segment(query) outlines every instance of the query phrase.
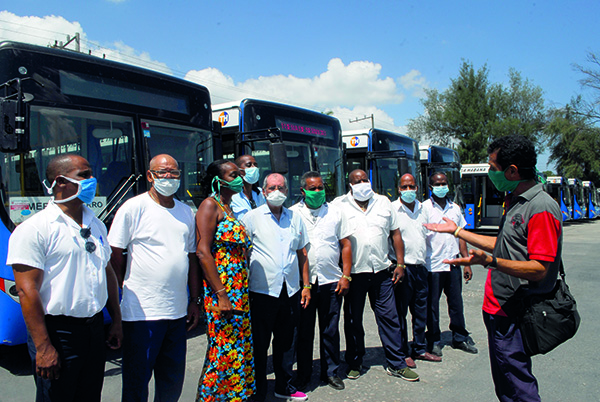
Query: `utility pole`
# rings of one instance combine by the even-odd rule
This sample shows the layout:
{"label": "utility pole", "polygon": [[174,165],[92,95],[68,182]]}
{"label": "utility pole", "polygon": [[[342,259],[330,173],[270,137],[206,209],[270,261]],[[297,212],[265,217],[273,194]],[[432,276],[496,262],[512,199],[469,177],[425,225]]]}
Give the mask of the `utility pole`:
{"label": "utility pole", "polygon": [[353,120],[349,120],[350,124],[351,123],[357,122],[369,119],[371,119],[372,127],[374,130],[374,116],[372,113],[370,116],[366,116],[366,115],[362,118],[357,118]]}
{"label": "utility pole", "polygon": [[69,36],[71,35],[67,35],[67,41],[66,43],[55,41],[55,43],[52,47],[61,49],[66,50],[72,50],[66,48],[71,42],[75,41],[75,50],[76,52],[80,52],[80,33],[78,32],[72,37]]}

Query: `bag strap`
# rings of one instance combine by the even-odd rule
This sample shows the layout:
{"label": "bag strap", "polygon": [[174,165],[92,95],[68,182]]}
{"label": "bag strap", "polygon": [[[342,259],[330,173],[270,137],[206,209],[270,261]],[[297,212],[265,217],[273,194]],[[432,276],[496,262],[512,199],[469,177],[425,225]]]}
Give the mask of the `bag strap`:
{"label": "bag strap", "polygon": [[559,266],[559,274],[562,280],[566,283],[565,279],[566,275],[565,273],[564,266],[562,258],[561,259]]}

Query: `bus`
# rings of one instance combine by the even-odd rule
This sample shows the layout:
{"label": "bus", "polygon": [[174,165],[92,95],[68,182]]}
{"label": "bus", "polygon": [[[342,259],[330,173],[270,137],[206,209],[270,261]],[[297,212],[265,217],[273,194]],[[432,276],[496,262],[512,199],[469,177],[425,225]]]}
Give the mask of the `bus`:
{"label": "bus", "polygon": [[505,193],[498,191],[488,176],[489,164],[484,164],[466,164],[461,166],[461,187],[465,205],[464,215],[467,223],[465,229],[494,230],[498,230],[504,211],[504,201]]}
{"label": "bus", "polygon": [[457,204],[464,210],[464,202],[461,190],[460,167],[461,167],[459,155],[457,151],[449,148],[435,145],[423,145],[419,147],[420,152],[420,156],[422,183],[421,189],[423,199],[428,199],[431,195],[428,184],[429,178],[434,172],[442,172],[446,174],[450,190],[448,194],[449,199],[453,200]]}
{"label": "bus", "polygon": [[559,205],[561,209],[563,223],[572,219],[573,211],[572,203],[573,197],[567,179],[561,176],[548,176],[546,184],[546,189],[549,194]]}
{"label": "bus", "polygon": [[575,178],[568,178],[568,184],[572,193],[573,199],[572,220],[581,220],[587,218],[587,207],[584,196],[583,186],[580,179]]}
{"label": "bus", "polygon": [[397,199],[399,180],[403,174],[410,173],[415,177],[415,181],[419,184],[420,176],[420,158],[418,142],[410,137],[393,132],[373,128],[369,129],[343,131],[342,136],[345,146],[346,172],[349,173],[356,169],[362,169],[368,174],[375,192],[386,196],[393,200]]}
{"label": "bus", "polygon": [[46,206],[50,199],[42,186],[48,161],[57,154],[70,153],[81,155],[88,160],[98,181],[96,197],[89,206],[108,227],[118,207],[127,199],[149,189],[145,174],[150,159],[157,154],[168,153],[177,160],[182,171],[181,187],[175,196],[195,209],[206,195],[199,184],[207,166],[213,159],[213,124],[209,91],[203,86],[155,72],[75,52],[12,42],[2,42],[0,46],[0,102],[3,124],[0,130],[0,195],[2,199],[0,233],[0,344],[14,345],[26,343],[26,331],[16,291],[12,269],[5,264],[9,237],[16,226]]}
{"label": "bus", "polygon": [[584,181],[582,182],[584,193],[584,199],[587,204],[588,219],[594,219],[598,217],[599,211],[599,204],[600,200],[598,199],[598,195],[596,187],[594,183],[590,181]]}
{"label": "bus", "polygon": [[255,157],[260,171],[259,186],[268,173],[282,173],[288,178],[288,197],[284,205],[289,206],[301,200],[300,179],[305,172],[313,170],[321,173],[325,185],[326,199],[329,201],[345,192],[344,177],[341,126],[337,118],[318,112],[289,105],[254,99],[244,99],[240,101],[213,105],[213,118],[222,125],[221,139],[223,156],[227,158],[234,158],[248,153]]}

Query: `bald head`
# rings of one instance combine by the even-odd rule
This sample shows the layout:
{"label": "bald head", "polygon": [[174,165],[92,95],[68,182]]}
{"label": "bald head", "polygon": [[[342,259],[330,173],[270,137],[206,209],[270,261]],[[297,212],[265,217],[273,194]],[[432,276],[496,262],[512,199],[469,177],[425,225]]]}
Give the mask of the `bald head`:
{"label": "bald head", "polygon": [[368,176],[367,175],[365,171],[360,169],[355,169],[349,174],[348,179],[350,184],[353,185],[364,182],[369,182]]}
{"label": "bald head", "polygon": [[84,162],[89,165],[86,159],[78,155],[72,154],[61,154],[52,158],[49,163],[46,169],[46,178],[51,185],[55,180],[57,176],[66,176],[74,169],[77,162]]}
{"label": "bald head", "polygon": [[162,167],[170,167],[166,170],[178,169],[178,164],[176,160],[171,156],[167,154],[161,154],[152,158],[149,164],[149,170],[163,170]]}

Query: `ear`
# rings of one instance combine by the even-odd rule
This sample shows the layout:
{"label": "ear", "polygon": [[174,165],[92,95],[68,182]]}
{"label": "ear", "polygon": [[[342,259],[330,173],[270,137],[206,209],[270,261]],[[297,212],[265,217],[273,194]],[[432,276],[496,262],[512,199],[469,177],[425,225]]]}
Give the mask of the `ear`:
{"label": "ear", "polygon": [[150,171],[149,169],[147,172],[147,181],[151,183],[155,180],[154,179],[151,172]]}
{"label": "ear", "polygon": [[505,173],[505,177],[510,180],[513,181],[520,180],[521,178],[520,174],[516,165],[511,165],[506,169]]}

